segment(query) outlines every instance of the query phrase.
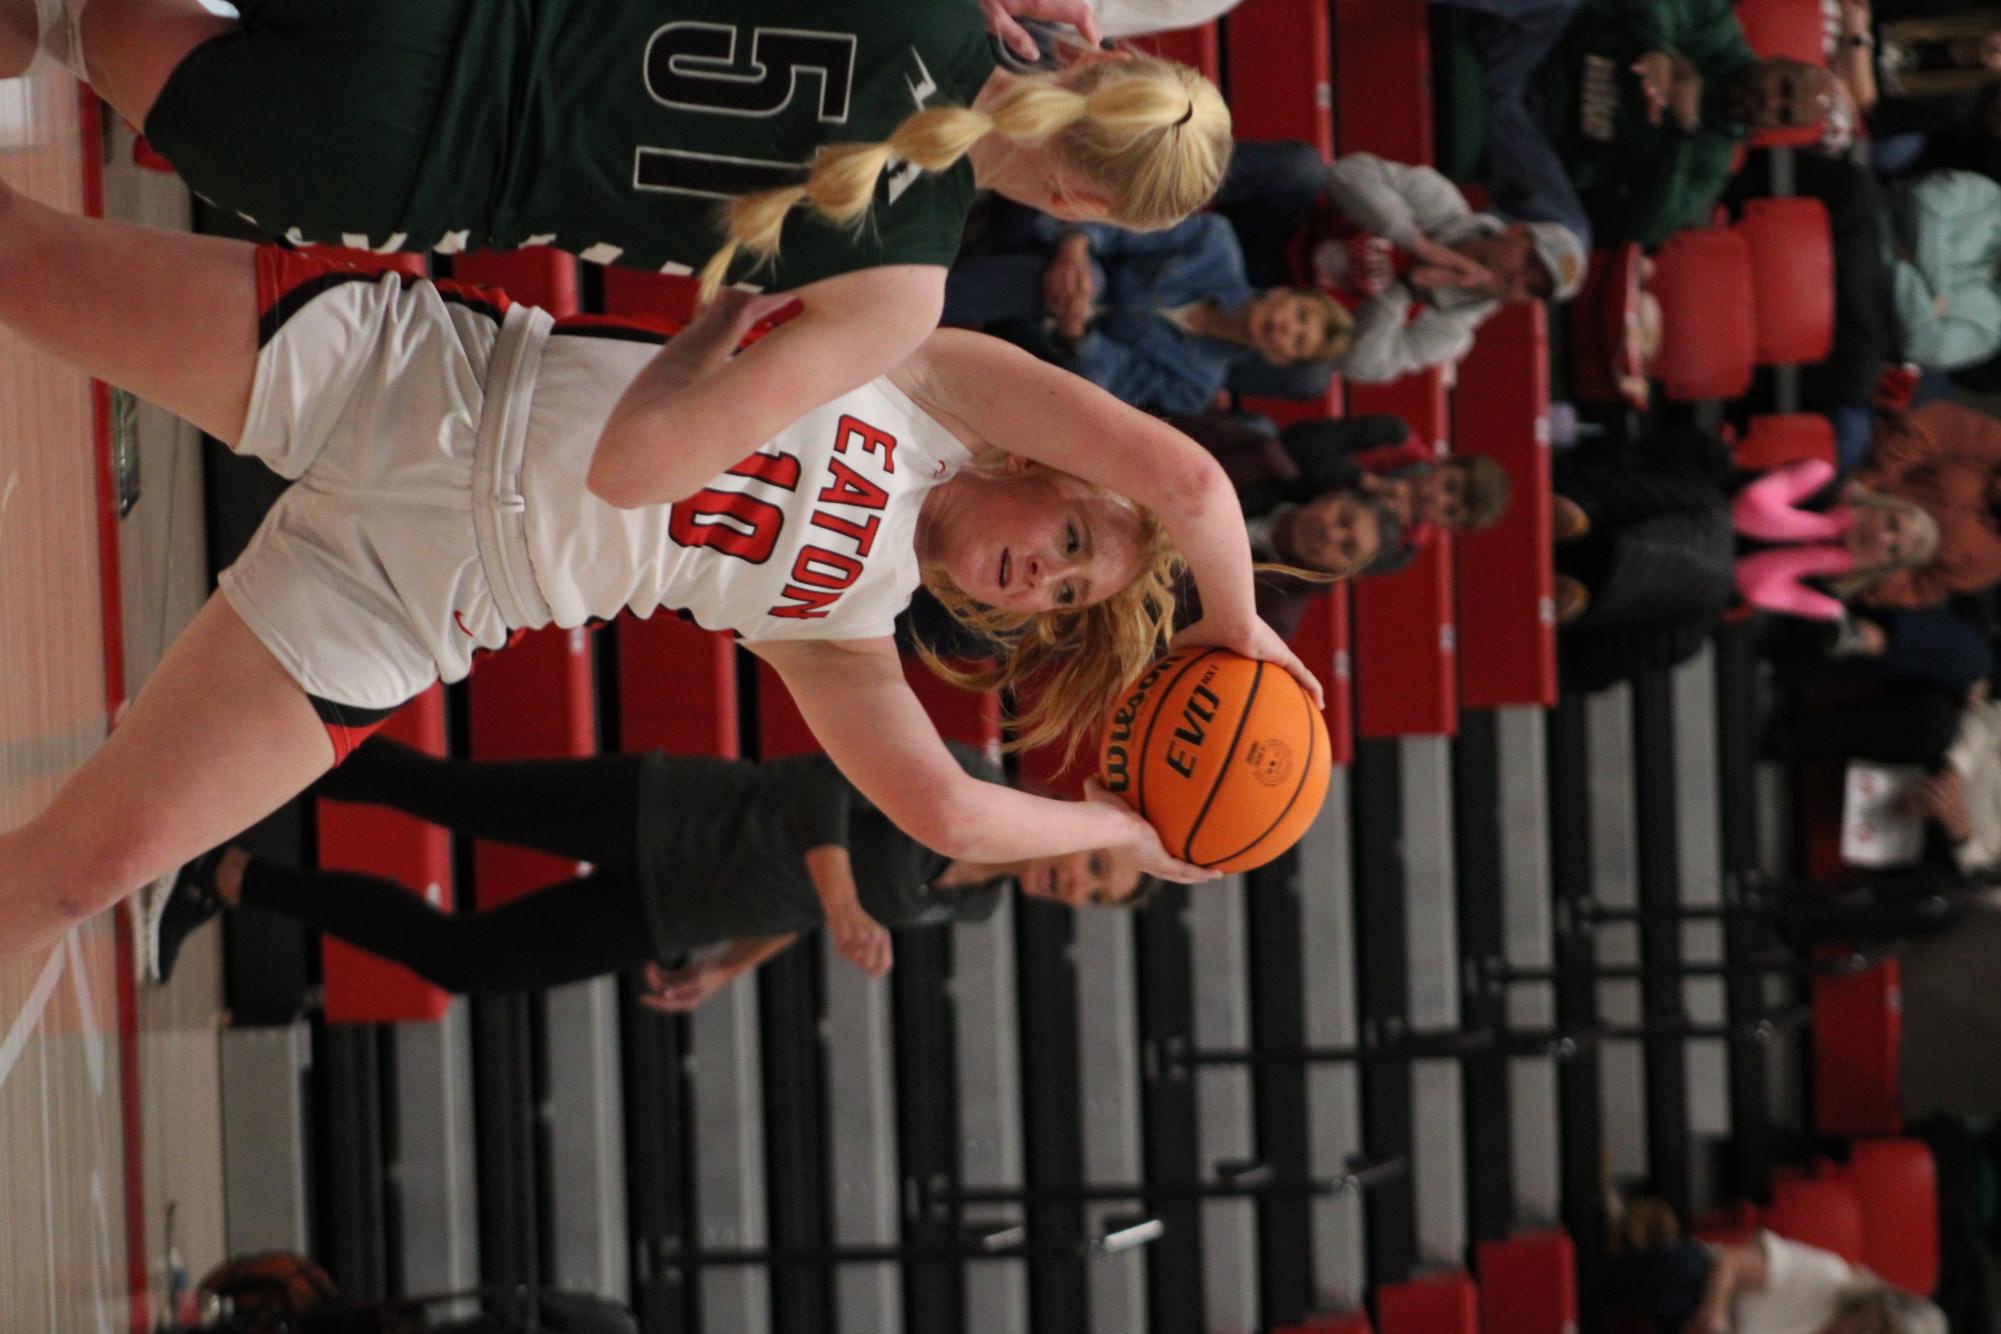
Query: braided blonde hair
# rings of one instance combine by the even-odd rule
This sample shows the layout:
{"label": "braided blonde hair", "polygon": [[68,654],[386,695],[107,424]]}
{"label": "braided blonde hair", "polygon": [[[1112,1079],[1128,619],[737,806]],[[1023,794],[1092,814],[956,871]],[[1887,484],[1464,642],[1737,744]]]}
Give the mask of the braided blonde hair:
{"label": "braided blonde hair", "polygon": [[777,255],[786,217],[802,202],[832,224],[856,226],[868,216],[880,178],[895,157],[930,173],[946,171],[991,132],[1023,145],[1053,141],[1061,161],[1110,195],[1110,219],[1129,230],[1155,230],[1171,225],[1201,208],[1220,185],[1231,147],[1231,117],[1218,89],[1197,71],[1156,57],[1134,54],[1124,59],[1095,61],[1060,76],[1034,75],[1018,77],[986,110],[946,105],[922,109],[901,122],[884,142],[838,144],[821,151],[802,184],[740,196],[723,205],[725,242],[700,271],[700,302],[711,300],[740,251],[764,260]]}
{"label": "braided blonde hair", "polygon": [[1140,509],[1141,572],[1124,587],[1090,606],[1031,613],[1006,611],[979,602],[957,587],[943,567],[932,563],[924,569],[924,586],[960,624],[987,642],[993,661],[963,665],[949,663],[927,644],[917,643],[918,652],[931,671],[957,686],[974,691],[1014,690],[1018,699],[1028,697],[1022,686],[1034,682],[1033,699],[1011,717],[1010,751],[1061,742],[1066,766],[1126,685],[1166,646],[1175,615],[1175,587],[1185,564],[1156,516]]}

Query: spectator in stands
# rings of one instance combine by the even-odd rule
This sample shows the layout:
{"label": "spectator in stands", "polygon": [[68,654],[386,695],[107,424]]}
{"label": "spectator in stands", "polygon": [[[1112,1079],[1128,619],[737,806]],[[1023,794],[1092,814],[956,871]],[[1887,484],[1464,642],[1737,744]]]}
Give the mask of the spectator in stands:
{"label": "spectator in stands", "polygon": [[1737,564],[1737,585],[1745,600],[1753,606],[1797,616],[1839,621],[1847,603],[1874,596],[1894,579],[1932,567],[1940,557],[1940,525],[1933,515],[1909,498],[1892,495],[1852,479],[1840,491],[1838,501],[1825,510],[1799,508],[1801,501],[1824,494],[1836,475],[1832,463],[1811,458],[1775,468],[1740,489],[1732,504],[1733,524],[1740,535],[1768,545],[1742,557]]}
{"label": "spectator in stands", "polygon": [[1348,350],[1352,321],[1342,306],[1314,289],[1277,287],[1258,292],[1246,282],[1242,250],[1225,219],[1202,214],[1160,232],[1136,233],[1098,225],[1073,225],[1024,209],[1012,209],[997,221],[991,252],[959,261],[948,276],[945,322],[984,328],[1084,377],[1132,404],[1166,412],[1200,413],[1224,387],[1246,387],[1235,382],[1240,367],[1296,368],[1308,373],[1301,397],[1321,391]]}
{"label": "spectator in stands", "polygon": [[1923,567],[1894,573],[1862,594],[1863,602],[1877,607],[1917,607],[1938,603],[1951,594],[1980,592],[2001,583],[2001,532],[1992,505],[2001,468],[2001,421],[1954,403],[1935,402],[1912,411],[1880,418],[1869,457],[1855,478],[1875,493],[1912,502],[1937,525],[1937,554]]}
{"label": "spectator in stands", "polygon": [[1460,190],[1432,167],[1397,164],[1368,153],[1348,154],[1329,165],[1310,144],[1283,142],[1239,144],[1218,203],[1243,240],[1251,274],[1332,289],[1356,309],[1353,341],[1340,372],[1354,382],[1385,382],[1428,367],[1456,362],[1470,350],[1476,330],[1503,302],[1537,299],[1569,300],[1581,288],[1587,267],[1583,240],[1559,221],[1515,221],[1473,210]]}
{"label": "spectator in stands", "polygon": [[[1409,438],[1409,427],[1398,417],[1381,414],[1294,425],[1281,434],[1267,418],[1211,411],[1198,417],[1171,417],[1170,422],[1214,453],[1239,493],[1257,559],[1328,578],[1302,578],[1279,571],[1261,571],[1255,585],[1259,615],[1283,636],[1291,636],[1311,598],[1324,590],[1327,579],[1394,571],[1409,563],[1414,551],[1405,538],[1415,503],[1407,481],[1374,474],[1361,460],[1393,461],[1375,451],[1396,450]],[[1443,496],[1430,501],[1444,518]],[[1476,502],[1484,511],[1495,503],[1484,496]],[[1462,491],[1454,510],[1468,506]]]}
{"label": "spectator in stands", "polygon": [[1903,357],[1931,370],[1959,370],[1987,360],[2001,349],[2001,183],[1968,171],[1947,170],[1928,173],[1905,182],[1891,194],[1888,214],[1893,250],[1889,263]]}
{"label": "spectator in stands", "polygon": [[[453,762],[375,737],[313,790],[327,800],[377,803],[470,835],[532,847],[592,869],[482,912],[440,912],[413,888],[362,873],[289,867],[228,846],[202,856],[144,904],[148,971],[165,982],[187,935],[223,909],[245,906],[278,912],[402,964],[449,992],[486,992],[544,988],[645,965],[654,1008],[683,1011],[824,923],[842,954],[870,975],[892,966],[889,927],[985,918],[1011,881],[1029,896],[1076,906],[1091,903],[1138,906],[1154,888],[1120,849],[985,866],[949,859],[914,841],[867,801],[823,754],[756,762],[658,752],[512,762]],[[954,745],[953,757],[982,781],[1007,782],[998,764],[974,748]],[[683,966],[662,968],[687,952],[717,944],[722,952]]]}
{"label": "spectator in stands", "polygon": [[[1510,37],[1520,48],[1506,51],[1506,78],[1487,77],[1487,178],[1501,207],[1525,214],[1517,198],[1559,195],[1568,187],[1549,170],[1551,145],[1599,233],[1598,243],[1626,239],[1652,246],[1680,227],[1701,225],[1723,189],[1738,150],[1755,130],[1802,127],[1824,120],[1835,104],[1835,81],[1826,69],[1785,59],[1759,60],[1746,43],[1729,0],[1667,0],[1638,6],[1614,0],[1582,0],[1567,28],[1559,25],[1568,0],[1473,0],[1471,7],[1489,12],[1491,29],[1480,34],[1484,50]],[[1548,56],[1531,70],[1522,66],[1539,42]],[[1559,217],[1572,206],[1543,204]],[[1527,115],[1532,99],[1539,114],[1539,126]]]}
{"label": "spectator in stands", "polygon": [[1926,1299],[1903,1291],[1831,1253],[1760,1230],[1749,1243],[1713,1246],[1686,1239],[1652,1249],[1609,1256],[1599,1277],[1611,1308],[1649,1319],[1658,1332],[1689,1334],[1950,1334],[1943,1314]]}
{"label": "spectator in stands", "polygon": [[1645,669],[1670,667],[1694,654],[1707,639],[1718,615],[1735,602],[1733,563],[1735,552],[1728,499],[1721,485],[1729,470],[1728,450],[1714,436],[1690,428],[1653,441],[1626,456],[1560,459],[1555,475],[1556,613],[1560,627],[1559,664],[1566,687],[1599,690]]}

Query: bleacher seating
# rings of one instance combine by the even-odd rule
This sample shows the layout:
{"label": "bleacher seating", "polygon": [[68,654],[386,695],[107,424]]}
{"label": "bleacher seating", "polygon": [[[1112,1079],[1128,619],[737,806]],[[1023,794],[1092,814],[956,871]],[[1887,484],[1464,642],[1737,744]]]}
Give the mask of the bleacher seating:
{"label": "bleacher seating", "polygon": [[1484,325],[1469,357],[1460,367],[1457,393],[1462,403],[1480,407],[1458,413],[1453,420],[1454,453],[1493,457],[1507,472],[1512,493],[1508,511],[1493,528],[1458,534],[1454,542],[1461,707],[1471,709],[1517,705],[1554,706],[1558,683],[1554,626],[1547,313],[1540,303],[1506,306]]}
{"label": "bleacher seating", "polygon": [[740,755],[735,650],[728,635],[706,631],[683,619],[663,613],[644,620],[621,620],[617,634],[622,748],[629,751],[658,747],[673,753],[735,757]]}
{"label": "bleacher seating", "polygon": [[1901,972],[1898,960],[1892,958],[1856,975],[1816,977],[1813,984],[1813,1004],[1815,1128],[1821,1133],[1842,1138],[1895,1134],[1902,1129],[1899,1090],[1901,1023]]}
{"label": "bleacher seating", "polygon": [[1860,1200],[1849,1183],[1831,1175],[1785,1180],[1774,1181],[1772,1203],[1762,1214],[1763,1226],[1778,1235],[1834,1253],[1855,1264],[1864,1263],[1866,1253],[1865,1230]]}
{"label": "bleacher seating", "polygon": [[1313,144],[1329,157],[1334,149],[1328,6],[1321,0],[1246,0],[1225,17],[1229,99],[1236,137],[1245,140],[1297,139]]}
{"label": "bleacher seating", "polygon": [[1853,1143],[1843,1175],[1857,1195],[1864,1223],[1865,1263],[1877,1275],[1911,1291],[1928,1295],[1938,1286],[1940,1260],[1937,1166],[1928,1146],[1921,1141],[1904,1139],[1876,1139]]}
{"label": "bleacher seating", "polygon": [[[374,804],[318,802],[318,855],[323,868],[361,871],[398,880],[442,910],[451,910],[453,889],[449,834],[441,828]],[[381,1023],[438,1020],[444,1014],[451,997],[412,972],[328,935],[321,939],[325,1018],[331,1023]],[[377,733],[433,754],[445,754],[445,714],[442,688],[434,686],[395,713]]]}
{"label": "bleacher seating", "polygon": [[1315,1316],[1301,1323],[1291,1325],[1275,1330],[1272,1334],[1373,1334],[1373,1330],[1366,1313],[1354,1312],[1335,1315]]}
{"label": "bleacher seating", "polygon": [[1733,448],[1734,466],[1746,471],[1761,472],[1800,460],[1815,459],[1832,464],[1836,463],[1833,426],[1826,416],[1816,413],[1760,414],[1750,418],[1742,435]]}
{"label": "bleacher seating", "polygon": [[1756,360],[1761,364],[1814,363],[1826,357],[1833,346],[1835,314],[1834,263],[1827,209],[1817,198],[1758,198],[1746,202],[1736,230],[1745,237],[1751,253]]}
{"label": "bleacher seating", "polygon": [[1676,231],[1660,247],[1651,289],[1660,300],[1664,341],[1653,375],[1665,383],[1667,397],[1680,400],[1737,398],[1750,389],[1755,363],[1755,318],[1743,296],[1753,290],[1750,246],[1743,236],[1730,228],[1707,228]]}
{"label": "bleacher seating", "polygon": [[1480,1242],[1476,1251],[1482,1334],[1575,1334],[1578,1318],[1576,1255],[1570,1237],[1560,1228],[1547,1228],[1496,1241]]}
{"label": "bleacher seating", "polygon": [[1134,45],[1159,56],[1196,68],[1212,81],[1220,85],[1222,81],[1220,25],[1213,21],[1196,27],[1142,37],[1135,40]]}
{"label": "bleacher seating", "polygon": [[[504,653],[483,661],[468,683],[471,756],[479,761],[591,755],[598,749],[590,632],[549,627],[525,635]],[[481,840],[475,851],[475,893],[480,908],[492,908],[520,895],[577,874],[575,865],[539,851]]]}
{"label": "bleacher seating", "polygon": [[1479,1294],[1471,1277],[1461,1271],[1421,1277],[1377,1289],[1377,1327],[1381,1334],[1477,1334],[1480,1329]]}
{"label": "bleacher seating", "polygon": [[[1442,533],[1404,569],[1392,575],[1368,576],[1355,581],[1353,595],[1356,651],[1357,729],[1363,737],[1378,738],[1406,735],[1450,735],[1456,731],[1458,710],[1458,659],[1452,576],[1453,535]],[[1437,368],[1387,385],[1349,386],[1350,409],[1356,413],[1390,413],[1404,418],[1416,438],[1437,452],[1450,437],[1444,372]]]}
{"label": "bleacher seating", "polygon": [[1323,712],[1328,729],[1332,762],[1344,765],[1353,762],[1354,744],[1351,653],[1349,647],[1350,596],[1347,585],[1337,585],[1324,597],[1313,600],[1291,642],[1294,651],[1323,684],[1327,701]]}
{"label": "bleacher seating", "polygon": [[1431,80],[1431,50],[1426,6],[1399,0],[1342,0],[1332,5],[1338,97],[1338,142],[1341,153],[1365,151],[1396,161],[1428,164],[1434,161]]}

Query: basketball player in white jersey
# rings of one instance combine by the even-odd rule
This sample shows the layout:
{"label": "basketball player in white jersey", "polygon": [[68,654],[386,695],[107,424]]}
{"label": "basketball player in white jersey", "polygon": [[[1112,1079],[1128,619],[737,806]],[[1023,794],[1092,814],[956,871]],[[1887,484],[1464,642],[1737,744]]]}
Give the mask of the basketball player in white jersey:
{"label": "basketball player in white jersey", "polygon": [[[759,448],[733,438],[727,420],[641,433],[607,427],[648,409],[626,389],[655,348],[550,319],[494,293],[356,274],[287,252],[66,216],[0,188],[0,321],[92,374],[151,399],[296,481],[107,740],[30,823],[0,836],[0,955],[31,948],[242,829],[308,785],[388,711],[438,679],[463,678],[476,649],[501,647],[514,630],[669,607],[736,634],[778,671],[830,758],[906,833],[947,856],[990,864],[1090,848],[1129,847],[1143,871],[1192,882],[1207,873],[1167,857],[1152,829],[1112,796],[1063,803],[976,780],[960,769],[903,679],[890,620],[922,579],[978,629],[1003,633],[991,682],[1046,679],[1024,731],[1045,740],[1083,732],[1158,648],[1171,615],[1172,538],[1197,580],[1205,612],[1176,642],[1218,644],[1283,665],[1319,696],[1319,685],[1254,612],[1249,544],[1230,484],[1207,453],[1170,428],[999,341],[941,330],[897,370],[805,416]],[[728,296],[670,342],[641,387],[712,376],[778,299]]]}

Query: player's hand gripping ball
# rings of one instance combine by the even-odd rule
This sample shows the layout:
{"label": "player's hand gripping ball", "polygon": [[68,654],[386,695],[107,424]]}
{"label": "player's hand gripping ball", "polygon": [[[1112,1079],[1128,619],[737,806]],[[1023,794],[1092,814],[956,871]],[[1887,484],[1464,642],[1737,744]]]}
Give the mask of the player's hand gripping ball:
{"label": "player's hand gripping ball", "polygon": [[1105,726],[1099,756],[1099,781],[1153,825],[1170,855],[1222,872],[1243,871],[1269,862],[1297,842],[1321,809],[1330,783],[1330,744],[1323,715],[1299,684],[1283,668],[1212,647],[1188,647],[1158,658],[1122,695]]}

